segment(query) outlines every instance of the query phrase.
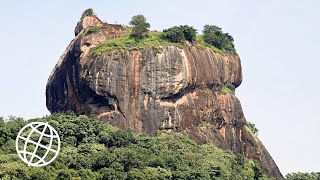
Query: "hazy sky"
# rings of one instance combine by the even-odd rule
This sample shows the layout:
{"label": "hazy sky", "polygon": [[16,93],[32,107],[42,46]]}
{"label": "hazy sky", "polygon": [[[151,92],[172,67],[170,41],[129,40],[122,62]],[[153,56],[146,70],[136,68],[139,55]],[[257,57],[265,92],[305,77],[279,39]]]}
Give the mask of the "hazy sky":
{"label": "hazy sky", "polygon": [[167,0],[149,1],[145,0],[133,1],[83,1],[75,0],[37,1],[33,0],[23,1],[11,0],[1,1],[0,12],[0,68],[0,80],[1,84],[0,95],[0,116],[14,115],[29,118],[42,116],[48,114],[45,103],[45,88],[48,77],[58,59],[74,36],[74,28],[82,12],[87,8],[92,7],[101,19],[108,22],[127,24],[132,16],[138,14],[144,14],[147,18],[153,29],[161,30],[176,25],[190,24],[201,31],[204,24],[214,24],[220,26],[234,37],[236,48],[242,60],[244,80],[241,86],[237,89],[236,93],[242,104],[247,120],[255,123],[259,130],[259,137],[262,141],[284,174],[293,171],[320,171],[320,94],[320,84],[319,77],[320,59],[318,55],[320,51],[320,0],[306,0],[302,1],[294,0],[225,0],[221,1],[215,0]]}

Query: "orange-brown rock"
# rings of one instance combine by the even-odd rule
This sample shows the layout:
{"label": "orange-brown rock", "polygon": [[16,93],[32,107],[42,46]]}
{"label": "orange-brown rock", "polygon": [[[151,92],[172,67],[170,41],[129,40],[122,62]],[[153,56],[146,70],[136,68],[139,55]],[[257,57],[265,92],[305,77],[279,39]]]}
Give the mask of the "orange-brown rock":
{"label": "orange-brown rock", "polygon": [[[260,161],[266,173],[277,178],[282,178],[280,171],[271,157],[260,141],[249,133],[244,126],[246,121],[239,101],[234,94],[223,94],[220,90],[227,82],[237,87],[242,83],[241,65],[239,56],[231,53],[225,56],[215,52],[209,48],[201,50],[187,43],[183,48],[172,46],[166,47],[161,53],[151,47],[138,51],[106,53],[97,58],[90,55],[89,50],[96,45],[113,38],[119,29],[107,30],[102,29],[98,32],[85,36],[81,36],[81,31],[86,27],[93,25],[103,26],[96,17],[86,17],[82,22],[78,23],[76,30],[77,35],[68,47],[57,64],[49,78],[46,92],[48,109],[53,112],[72,110],[79,114],[95,115],[105,121],[122,128],[131,128],[135,131],[155,135],[158,130],[179,132],[188,136],[200,143],[213,143],[220,148],[234,152]],[[105,29],[113,27],[104,25]]]}

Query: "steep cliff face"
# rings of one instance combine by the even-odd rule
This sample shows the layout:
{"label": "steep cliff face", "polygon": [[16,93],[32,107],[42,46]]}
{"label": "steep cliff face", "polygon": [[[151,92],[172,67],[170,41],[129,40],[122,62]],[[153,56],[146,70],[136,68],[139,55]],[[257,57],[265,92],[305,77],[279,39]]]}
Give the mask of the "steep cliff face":
{"label": "steep cliff face", "polygon": [[[164,47],[161,52],[152,47],[134,51],[110,52],[97,57],[90,54],[90,49],[103,42],[118,37],[121,33],[121,28],[104,23],[95,17],[86,17],[76,26],[76,36],[60,59],[49,78],[46,92],[48,109],[53,112],[72,110],[79,114],[95,115],[105,121],[122,128],[131,128],[136,131],[155,135],[158,130],[170,132],[171,131],[179,132],[188,136],[200,143],[206,143],[211,142],[220,148],[232,151],[260,161],[267,174],[280,179],[282,176],[277,166],[261,142],[247,131],[245,127],[245,118],[239,101],[233,93],[222,93],[221,89],[225,84],[229,83],[237,87],[241,84],[242,76],[240,58],[236,55],[231,53],[224,56],[208,48],[201,50],[188,43],[181,48],[173,46]],[[101,27],[99,31],[84,36],[82,32],[88,27],[93,25]]]}

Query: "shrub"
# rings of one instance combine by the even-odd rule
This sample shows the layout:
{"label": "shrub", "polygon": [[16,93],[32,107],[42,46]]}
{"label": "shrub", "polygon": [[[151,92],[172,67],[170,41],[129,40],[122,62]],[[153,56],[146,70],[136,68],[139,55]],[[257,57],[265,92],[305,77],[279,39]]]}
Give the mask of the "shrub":
{"label": "shrub", "polygon": [[196,40],[197,30],[192,27],[193,26],[183,25],[185,26],[180,26],[182,29],[184,34],[184,38],[188,41],[190,42],[194,42]]}
{"label": "shrub", "polygon": [[28,170],[28,177],[33,180],[42,180],[48,178],[46,177],[50,177],[50,172],[46,171],[43,169],[38,168],[34,167],[30,167]]}
{"label": "shrub", "polygon": [[78,172],[79,177],[82,179],[99,179],[97,178],[101,179],[99,175],[97,174],[99,173],[95,173],[93,172],[89,169],[80,169]]}
{"label": "shrub", "polygon": [[67,169],[65,170],[61,170],[56,178],[56,180],[70,180],[74,177],[78,177],[78,175],[76,171],[74,170]]}
{"label": "shrub", "polygon": [[308,173],[298,172],[296,173],[290,173],[285,176],[285,180],[319,180],[320,178],[320,172],[314,172]]}
{"label": "shrub", "polygon": [[221,28],[218,27],[213,25],[205,25],[203,31],[203,37],[205,42],[216,47],[220,49],[224,49],[230,51],[235,52],[234,43],[233,45],[234,40],[232,36],[227,33],[224,33]]}
{"label": "shrub", "polygon": [[89,8],[87,9],[83,12],[81,16],[81,21],[84,17],[89,16],[95,16],[96,14],[94,12],[92,8]]}
{"label": "shrub", "polygon": [[99,173],[101,174],[102,178],[103,179],[108,180],[115,179],[119,180],[126,179],[126,174],[122,172],[120,172],[111,168],[104,168],[100,170]]}
{"label": "shrub", "polygon": [[141,180],[146,179],[145,174],[138,169],[135,168],[133,169],[128,172],[128,178],[126,178],[130,180],[134,180],[136,179]]}
{"label": "shrub", "polygon": [[259,131],[256,127],[255,124],[251,123],[252,122],[247,122],[246,125],[253,134],[253,135],[257,136]]}
{"label": "shrub", "polygon": [[132,35],[136,36],[141,37],[144,35],[142,34],[148,31],[148,28],[150,28],[150,24],[146,22],[146,18],[142,15],[136,15],[135,17],[134,15],[129,23],[131,25],[133,25],[132,31]]}
{"label": "shrub", "polygon": [[170,41],[174,43],[182,43],[186,40],[190,42],[194,42],[196,39],[197,30],[192,27],[192,26],[185,25],[183,26],[175,26],[168,29],[163,30],[164,34],[165,32],[164,37],[166,38]]}
{"label": "shrub", "polygon": [[254,180],[260,180],[263,176],[262,170],[260,166],[256,164],[253,166],[254,176],[254,178],[253,176]]}
{"label": "shrub", "polygon": [[226,83],[225,86],[233,92],[235,92],[235,88],[236,89],[234,85],[230,83]]}
{"label": "shrub", "polygon": [[204,35],[198,35],[196,41],[195,45],[198,49],[203,50],[207,48],[208,47],[214,51],[215,52],[220,54],[224,56],[228,55],[227,54],[225,51],[214,46],[205,42],[203,36]]}
{"label": "shrub", "polygon": [[18,134],[19,130],[25,125],[25,121],[22,118],[10,117],[8,122],[6,122],[2,119],[4,118],[0,118],[0,146],[1,146],[11,139],[15,139],[17,134]]}
{"label": "shrub", "polygon": [[151,167],[147,167],[141,170],[145,175],[147,177],[144,179],[148,179],[153,180],[151,179],[163,180],[172,179],[172,177],[171,173],[167,170],[159,167],[155,168]]}
{"label": "shrub", "polygon": [[136,141],[136,140],[133,136],[132,132],[126,131],[121,131],[120,130],[110,133],[110,135],[107,141],[107,145],[110,147],[114,146],[119,147],[123,146],[127,146],[132,143],[135,143]]}
{"label": "shrub", "polygon": [[235,92],[235,86],[230,83],[227,83],[222,87],[221,92],[224,94],[234,94]]}
{"label": "shrub", "polygon": [[175,44],[170,42],[163,38],[162,37],[162,33],[160,32],[149,32],[147,35],[142,38],[141,37],[126,35],[122,36],[118,38],[106,41],[102,43],[91,49],[91,54],[96,57],[100,56],[104,53],[108,53],[113,51],[117,52],[126,51],[132,51],[143,50],[149,47],[153,47],[155,50],[159,52],[164,48],[171,45],[175,45],[178,46],[182,44]]}
{"label": "shrub", "polygon": [[182,30],[178,26],[174,26],[174,27],[167,29],[163,30],[164,34],[165,32],[164,37],[166,38],[170,41],[174,43],[180,43],[184,41],[184,34]]}
{"label": "shrub", "polygon": [[83,32],[82,36],[86,36],[90,34],[95,33],[100,31],[100,27],[98,26],[90,26],[86,28]]}

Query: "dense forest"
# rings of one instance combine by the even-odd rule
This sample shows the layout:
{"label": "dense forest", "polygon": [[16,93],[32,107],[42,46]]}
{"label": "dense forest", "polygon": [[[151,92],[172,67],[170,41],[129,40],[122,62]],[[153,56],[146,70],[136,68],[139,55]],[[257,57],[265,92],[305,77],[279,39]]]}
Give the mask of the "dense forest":
{"label": "dense forest", "polygon": [[[134,133],[129,130],[124,131],[110,125],[104,123],[100,120],[92,117],[82,116],[77,116],[71,112],[67,113],[55,114],[42,118],[34,119],[26,121],[21,118],[12,117],[8,120],[0,119],[0,179],[236,179],[268,179],[263,173],[259,164],[253,160],[247,159],[240,155],[235,155],[230,152],[223,151],[211,144],[199,145],[188,138],[176,133],[163,133],[159,132],[156,137],[151,137],[147,135]],[[15,149],[15,139],[20,129],[29,122],[47,122],[57,130],[61,139],[62,145],[58,158],[54,162],[47,166],[43,167],[28,167],[18,156]]]}
{"label": "dense forest", "polygon": [[[12,117],[7,119],[0,118],[0,178],[3,179],[118,179],[248,179],[271,179],[264,175],[259,164],[254,161],[217,148],[211,144],[198,145],[190,139],[176,133],[165,133],[159,132],[156,137],[151,137],[147,135],[134,133],[130,130],[125,131],[104,123],[100,120],[93,117],[81,116],[77,116],[72,112],[54,114],[43,118],[33,119],[27,121],[21,118]],[[61,139],[62,147],[58,157],[54,162],[47,166],[43,167],[29,167],[17,156],[15,145],[15,139],[20,129],[29,122],[47,122],[57,130]],[[297,173],[288,174],[285,179],[290,180],[320,180],[320,173],[302,173]]]}

